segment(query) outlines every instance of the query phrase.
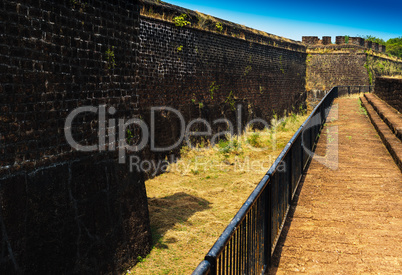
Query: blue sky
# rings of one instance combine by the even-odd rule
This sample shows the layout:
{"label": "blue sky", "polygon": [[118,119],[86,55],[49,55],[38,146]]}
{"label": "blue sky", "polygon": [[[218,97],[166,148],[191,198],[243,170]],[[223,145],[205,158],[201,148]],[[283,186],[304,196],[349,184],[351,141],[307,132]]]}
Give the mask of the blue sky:
{"label": "blue sky", "polygon": [[335,36],[342,35],[356,36],[365,35],[371,35],[386,39],[402,36],[402,0],[353,1],[339,0],[288,1],[284,1],[232,0],[167,0],[166,2],[201,12],[273,34],[300,41],[302,36],[332,36],[332,41],[335,42]]}

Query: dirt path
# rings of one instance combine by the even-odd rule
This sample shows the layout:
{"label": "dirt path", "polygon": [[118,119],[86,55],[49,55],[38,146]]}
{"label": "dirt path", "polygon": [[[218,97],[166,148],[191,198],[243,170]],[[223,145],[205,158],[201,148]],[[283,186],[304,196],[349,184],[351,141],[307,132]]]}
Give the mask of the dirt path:
{"label": "dirt path", "polygon": [[[361,107],[357,98],[340,98],[335,101],[338,105],[338,120],[328,122],[322,133],[316,152],[319,156],[325,155],[327,143],[336,143],[337,139],[333,132],[338,132],[339,166],[337,170],[332,170],[314,160],[311,164],[302,187],[296,209],[285,229],[285,235],[274,259],[274,267],[271,273],[282,274],[302,273],[315,274],[402,274],[402,174],[392,159]],[[332,136],[328,137],[327,130],[332,127],[330,132]]]}

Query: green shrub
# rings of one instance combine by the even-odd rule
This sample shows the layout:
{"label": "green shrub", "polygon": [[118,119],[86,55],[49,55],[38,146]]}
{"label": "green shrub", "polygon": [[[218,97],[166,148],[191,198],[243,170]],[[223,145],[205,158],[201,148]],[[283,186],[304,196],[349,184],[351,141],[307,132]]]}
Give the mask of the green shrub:
{"label": "green shrub", "polygon": [[183,27],[190,24],[192,23],[186,20],[187,16],[187,14],[182,14],[173,18],[173,21],[177,27]]}

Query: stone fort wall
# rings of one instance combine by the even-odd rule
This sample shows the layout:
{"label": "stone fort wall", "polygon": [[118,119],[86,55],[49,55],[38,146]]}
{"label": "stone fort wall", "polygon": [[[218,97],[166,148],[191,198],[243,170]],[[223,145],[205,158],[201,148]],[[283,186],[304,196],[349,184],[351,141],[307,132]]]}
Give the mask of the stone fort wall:
{"label": "stone fort wall", "polygon": [[[142,174],[129,172],[127,167],[118,164],[116,154],[112,152],[77,152],[69,146],[64,135],[65,120],[70,112],[80,106],[99,106],[105,104],[116,108],[115,118],[129,118],[138,116],[139,16],[140,5],[138,1],[105,1],[101,0],[79,1],[59,1],[47,0],[25,1],[7,1],[0,2],[0,155],[0,256],[0,274],[31,273],[44,274],[101,273],[116,273],[136,262],[138,256],[144,257],[151,249],[151,238],[146,193]],[[85,112],[74,120],[71,129],[76,141],[84,145],[98,144],[98,113]]]}

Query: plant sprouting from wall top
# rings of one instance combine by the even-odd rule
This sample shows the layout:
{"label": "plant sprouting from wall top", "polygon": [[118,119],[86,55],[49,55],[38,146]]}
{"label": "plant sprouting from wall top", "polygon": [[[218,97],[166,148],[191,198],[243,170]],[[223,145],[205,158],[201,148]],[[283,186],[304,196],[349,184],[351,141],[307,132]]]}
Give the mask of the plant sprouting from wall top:
{"label": "plant sprouting from wall top", "polygon": [[223,27],[221,23],[219,22],[217,22],[216,25],[216,29],[220,32],[224,31],[223,30]]}
{"label": "plant sprouting from wall top", "polygon": [[177,27],[183,27],[190,24],[192,23],[186,20],[187,16],[187,14],[182,14],[173,18],[173,21]]}

